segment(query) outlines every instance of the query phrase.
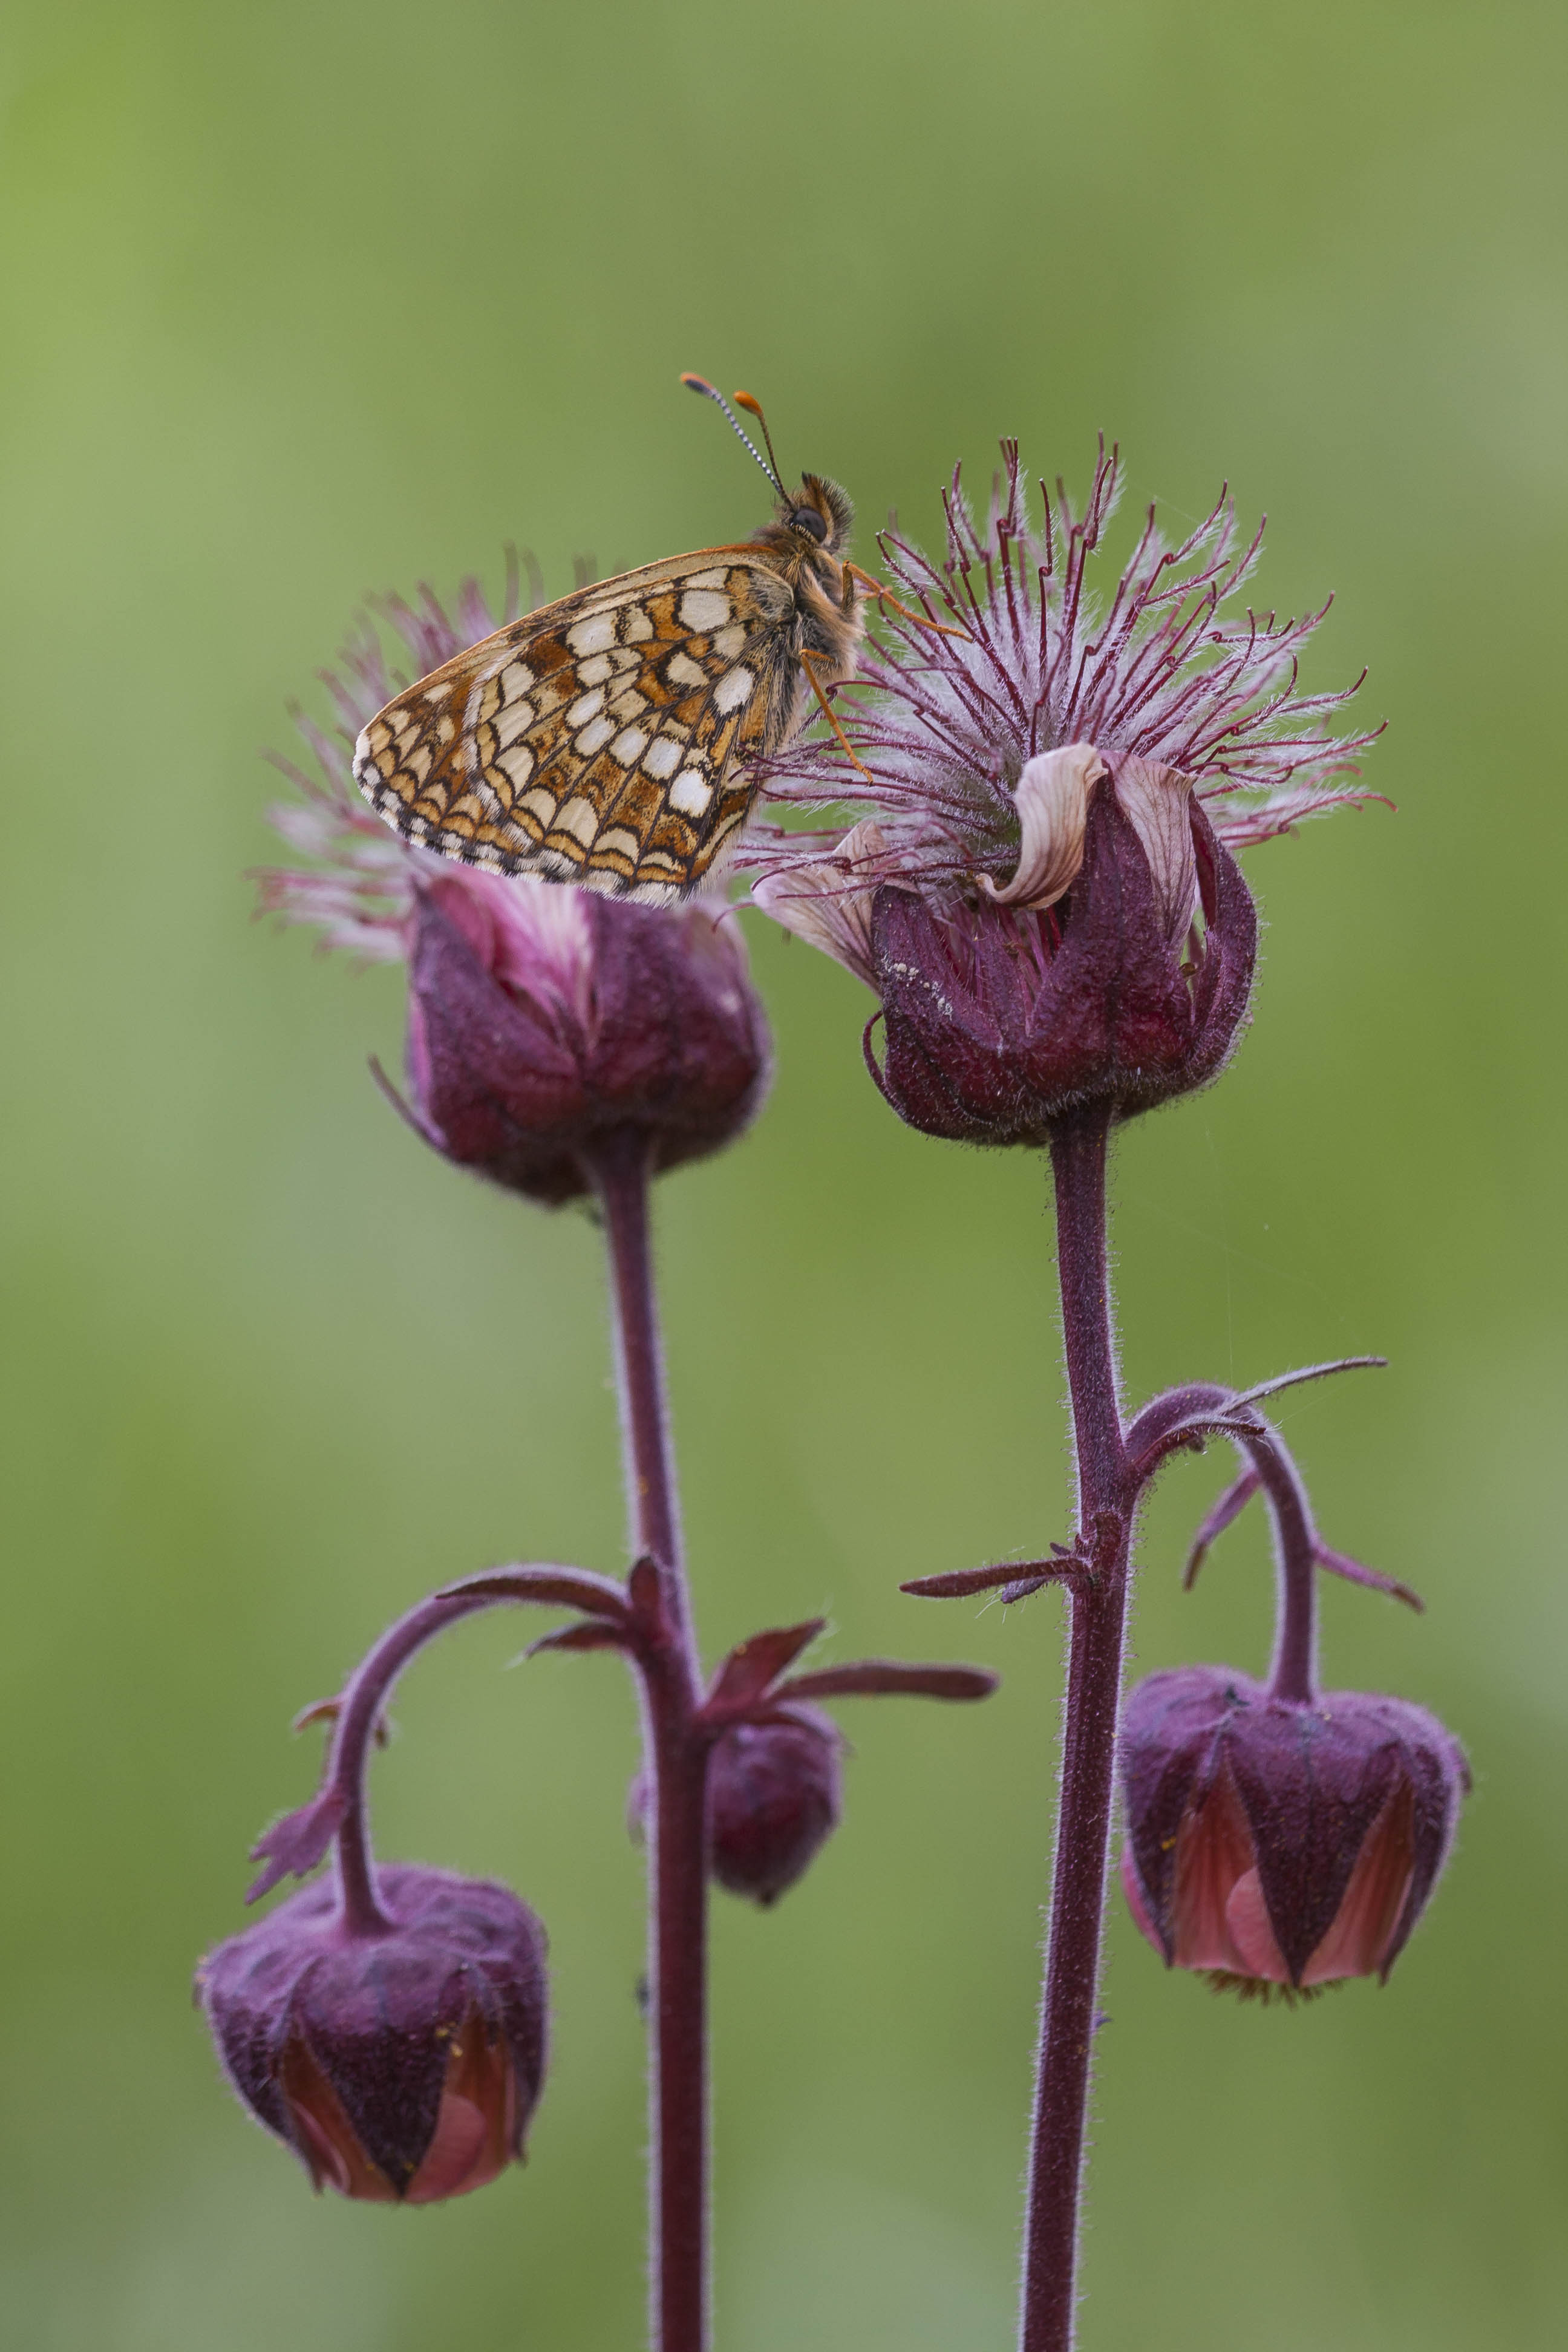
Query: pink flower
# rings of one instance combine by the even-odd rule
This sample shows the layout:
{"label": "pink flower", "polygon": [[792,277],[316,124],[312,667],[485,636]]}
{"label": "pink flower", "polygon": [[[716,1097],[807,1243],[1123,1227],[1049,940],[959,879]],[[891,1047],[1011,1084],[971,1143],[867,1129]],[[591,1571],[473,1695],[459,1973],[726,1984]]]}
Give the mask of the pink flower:
{"label": "pink flower", "polygon": [[1256,918],[1232,850],[1363,795],[1343,782],[1350,755],[1370,737],[1331,738],[1320,722],[1347,695],[1297,696],[1295,660],[1319,618],[1222,626],[1219,613],[1249,575],[1261,541],[1242,545],[1227,499],[1176,550],[1148,525],[1105,610],[1091,598],[1087,572],[1120,488],[1117,457],[1101,453],[1085,515],[1047,497],[1040,529],[1030,523],[1016,444],[1005,443],[1005,481],[982,533],[952,483],[945,562],[935,565],[893,534],[884,542],[890,570],[933,625],[894,622],[891,650],[868,654],[862,677],[879,698],[845,715],[853,760],[828,738],[801,742],[768,766],[768,798],[789,807],[847,806],[857,821],[816,833],[759,832],[748,853],[756,900],[775,919],[842,961],[880,996],[888,1044],[871,1073],[900,1117],[931,1133],[984,1142],[1039,1142],[1052,1121],[1082,1102],[1109,1099],[1121,1117],[1205,1083],[1222,1067],[1244,1018],[1256,948]]}
{"label": "pink flower", "polygon": [[[744,1129],[764,1099],[770,1073],[769,1035],[737,927],[719,901],[700,898],[668,909],[632,906],[539,879],[503,877],[405,845],[369,811],[353,782],[349,750],[363,720],[395,691],[378,637],[363,636],[348,651],[342,674],[327,676],[342,727],[339,739],[301,719],[319,772],[286,767],[302,798],[273,811],[279,831],[315,862],[261,876],[263,907],[321,929],[328,945],[409,964],[408,1114],[420,1134],[447,1158],[550,1205],[590,1190],[589,1166],[609,1132],[631,1130],[645,1139],[656,1171],[717,1150]],[[419,609],[395,603],[387,609],[418,673],[437,665],[495,625],[472,582],[460,593],[458,629],[426,591]]]}

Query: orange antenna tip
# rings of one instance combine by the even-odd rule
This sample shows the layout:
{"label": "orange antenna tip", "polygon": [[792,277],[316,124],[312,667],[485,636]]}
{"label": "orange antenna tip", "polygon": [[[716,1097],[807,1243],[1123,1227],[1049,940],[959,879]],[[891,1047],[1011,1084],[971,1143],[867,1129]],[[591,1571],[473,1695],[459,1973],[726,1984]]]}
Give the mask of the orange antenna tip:
{"label": "orange antenna tip", "polygon": [[717,397],[715,388],[700,376],[690,373],[682,373],[679,379],[683,385],[705,396]]}
{"label": "orange antenna tip", "polygon": [[760,401],[748,392],[738,390],[732,394],[735,404],[750,412],[761,420],[763,414]]}

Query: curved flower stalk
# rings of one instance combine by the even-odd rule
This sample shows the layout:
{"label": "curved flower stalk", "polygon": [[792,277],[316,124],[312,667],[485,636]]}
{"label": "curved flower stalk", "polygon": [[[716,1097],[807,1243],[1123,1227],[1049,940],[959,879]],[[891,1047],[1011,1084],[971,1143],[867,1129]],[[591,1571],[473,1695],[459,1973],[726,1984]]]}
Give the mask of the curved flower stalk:
{"label": "curved flower stalk", "polygon": [[[1129,1822],[1121,1878],[1136,1923],[1164,1959],[1246,1991],[1290,1995],[1352,1974],[1386,1974],[1427,1902],[1448,1852],[1468,1771],[1457,1740],[1425,1710],[1399,1699],[1318,1689],[1314,1577],[1323,1570],[1421,1609],[1410,1588],[1329,1547],[1317,1532],[1300,1473],[1258,1402],[1294,1385],[1383,1360],[1352,1358],[1282,1375],[1245,1392],[1203,1383],[1165,1391],[1125,1422],[1116,1397],[1103,1269],[1103,1162],[1066,1148],[1056,1154],[1068,1358],[1079,1470],[1079,1532],[1037,1561],[999,1563],[910,1580],[901,1589],[921,1598],[959,1598],[992,1590],[1012,1603],[1056,1583],[1069,1601],[1069,1657],[1061,1793],[1034,2119],[1020,2339],[1023,2352],[1066,2352],[1075,2340],[1078,2212],[1103,1922],[1112,1785],[1120,1759]],[[1258,1491],[1267,1496],[1275,1526],[1279,1611],[1274,1660],[1264,1686],[1224,1668],[1197,1667],[1151,1676],[1123,1701],[1121,1685],[1132,1539],[1142,1498],[1165,1459],[1227,1436],[1247,1465],[1201,1524],[1188,1561],[1189,1584],[1212,1543]]]}
{"label": "curved flower stalk", "polygon": [[[1389,1696],[1320,1689],[1317,1675],[1316,1578],[1324,1570],[1422,1608],[1412,1590],[1327,1547],[1317,1533],[1303,1485],[1278,1433],[1249,1405],[1215,1391],[1212,1410],[1247,1465],[1199,1527],[1184,1580],[1190,1588],[1209,1546],[1258,1492],[1266,1496],[1276,1538],[1277,1625],[1273,1661],[1266,1685],[1225,1667],[1194,1666],[1153,1674],[1128,1694],[1120,1759],[1126,1822],[1121,1876],[1136,1924],[1167,1965],[1206,1972],[1216,1987],[1289,1999],[1358,1975],[1386,1977],[1426,1907],[1449,1853],[1469,1773],[1460,1745],[1427,1710]],[[1176,1428],[1186,1435],[1209,1407],[1190,1401]]]}
{"label": "curved flower stalk", "polygon": [[[318,773],[288,768],[302,797],[274,818],[311,866],[262,876],[263,907],[321,928],[328,944],[409,965],[408,1097],[392,1097],[416,1132],[447,1160],[544,1206],[589,1196],[600,1209],[613,1307],[632,1569],[625,1583],[579,1570],[534,1566],[497,1570],[431,1597],[384,1636],[331,1712],[338,1724],[319,1798],[270,1830],[258,1850],[268,1862],[253,1896],[336,1850],[336,1906],[312,1886],[213,1957],[203,1975],[221,2046],[252,2031],[221,1988],[324,1935],[372,1981],[403,1889],[432,1874],[376,1872],[370,1857],[362,1785],[369,1741],[389,1682],[422,1644],[460,1615],[500,1602],[548,1603],[579,1612],[536,1649],[621,1651],[639,1678],[645,1738],[636,1815],[648,1844],[651,2337],[658,2352],[703,2352],[709,2341],[708,2217],[707,1900],[710,1880],[768,1905],[796,1879],[838,1820],[839,1738],[817,1702],[837,1696],[897,1693],[968,1702],[995,1687],[989,1671],[879,1660],[795,1672],[821,1620],[756,1633],[704,1681],[687,1580],[654,1277],[648,1188],[655,1174],[734,1140],[760,1108],[769,1076],[768,1035],[736,929],[711,902],[653,909],[455,866],[403,845],[365,807],[353,785],[347,752],[364,716],[393,691],[379,637],[363,636],[328,680],[342,729],[341,740],[301,719]],[[468,2170],[412,2152],[433,2109],[427,2064],[419,2120],[395,2120],[391,2173],[365,2142],[337,2137],[337,2162],[315,2168],[351,2194],[447,2195],[492,2177],[497,2146],[519,2152],[504,2101]],[[453,624],[430,594],[385,609],[419,675],[494,625],[471,583]],[[310,2115],[284,2105],[230,2059],[231,2078],[264,2120],[301,2147]],[[292,2009],[268,2031],[303,2043],[330,2085],[331,2035]]]}

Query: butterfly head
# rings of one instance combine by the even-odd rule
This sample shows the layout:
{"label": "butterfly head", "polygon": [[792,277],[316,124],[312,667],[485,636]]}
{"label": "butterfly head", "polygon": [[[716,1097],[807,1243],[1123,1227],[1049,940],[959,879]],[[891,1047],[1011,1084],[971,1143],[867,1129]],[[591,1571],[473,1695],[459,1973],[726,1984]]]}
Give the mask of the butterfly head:
{"label": "butterfly head", "polygon": [[805,473],[797,494],[781,499],[774,530],[782,530],[793,539],[805,543],[801,551],[840,556],[847,543],[854,519],[853,504],[840,487],[825,478]]}

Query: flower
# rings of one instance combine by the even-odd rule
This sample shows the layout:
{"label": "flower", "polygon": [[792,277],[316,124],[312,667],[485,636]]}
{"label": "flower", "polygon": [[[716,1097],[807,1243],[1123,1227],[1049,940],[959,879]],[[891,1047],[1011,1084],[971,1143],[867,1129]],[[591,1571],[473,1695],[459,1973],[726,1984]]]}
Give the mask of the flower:
{"label": "flower", "polygon": [[523,2153],[524,2135],[542,2084],[545,2047],[545,1933],[534,1915],[506,1887],[422,1867],[389,1865],[378,1872],[377,1891],[387,1926],[376,1933],[349,1926],[331,1879],[310,1884],[205,1958],[196,1986],[232,2086],[265,2126],[295,2149],[318,2189],[326,2184],[351,2199],[422,2204],[466,2193],[487,2183]]}
{"label": "flower", "polygon": [[1120,1757],[1128,1828],[1121,1862],[1124,1888],[1138,1927],[1169,1965],[1213,1974],[1222,1983],[1306,1990],[1348,1976],[1387,1975],[1430,1897],[1447,1859],[1469,1773],[1459,1743],[1426,1709],[1396,1698],[1350,1692],[1324,1693],[1309,1704],[1283,1699],[1222,1666],[1194,1666],[1152,1675],[1129,1696]]}
{"label": "flower", "polygon": [[1106,610],[1095,605],[1086,574],[1121,488],[1119,459],[1101,449],[1085,514],[1047,494],[1040,529],[1030,521],[1016,443],[1005,442],[1005,478],[982,532],[952,479],[945,560],[937,565],[893,533],[883,541],[890,571],[923,613],[892,624],[890,647],[868,654],[861,676],[879,698],[846,715],[847,752],[828,739],[802,741],[768,764],[767,795],[787,808],[848,805],[857,821],[812,835],[775,827],[752,838],[753,898],[776,919],[842,961],[880,996],[887,1050],[868,1062],[886,1097],[908,1122],[940,1136],[998,1144],[1043,1141],[1053,1122],[1083,1103],[1108,1102],[1123,1117],[1204,1084],[1224,1066],[1245,1016],[1256,950],[1256,912],[1232,851],[1364,794],[1341,781],[1367,734],[1334,739],[1320,721],[1352,691],[1304,698],[1294,691],[1298,653],[1322,616],[1220,625],[1220,610],[1251,575],[1261,535],[1242,546],[1227,496],[1179,548],[1165,545],[1151,515]]}
{"label": "flower", "polygon": [[771,1722],[734,1724],[716,1743],[710,1767],[711,1874],[720,1886],[767,1907],[798,1880],[839,1821],[841,1801],[841,1738],[833,1723],[814,1707],[782,1710]]}
{"label": "flower", "polygon": [[[721,902],[700,898],[668,909],[632,906],[532,877],[507,878],[405,845],[370,812],[353,784],[348,751],[361,726],[395,691],[379,637],[364,634],[348,648],[342,673],[326,677],[342,723],[341,740],[301,718],[320,774],[281,762],[303,797],[272,812],[279,831],[315,863],[260,876],[263,908],[321,928],[327,942],[376,960],[406,959],[410,975],[407,1117],[426,1139],[450,1160],[549,1205],[590,1191],[589,1167],[607,1134],[630,1129],[646,1138],[654,1171],[714,1151],[743,1131],[765,1098],[771,1066],[766,1018],[750,983],[743,944]],[[421,675],[496,625],[473,582],[461,590],[457,626],[426,590],[418,609],[395,600],[386,610]]]}

